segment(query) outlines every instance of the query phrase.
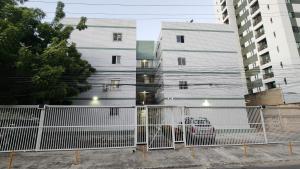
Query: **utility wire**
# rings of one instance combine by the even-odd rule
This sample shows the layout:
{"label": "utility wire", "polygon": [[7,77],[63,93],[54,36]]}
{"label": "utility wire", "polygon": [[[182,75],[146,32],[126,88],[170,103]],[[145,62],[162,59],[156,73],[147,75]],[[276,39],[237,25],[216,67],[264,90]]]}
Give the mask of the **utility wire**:
{"label": "utility wire", "polygon": [[[221,6],[221,4],[136,4],[118,3],[93,3],[75,2],[63,2],[64,4],[71,5],[77,5],[96,6],[116,6],[135,7],[168,7],[172,6],[179,7],[204,7],[217,6]],[[32,0],[28,2],[35,3],[40,3],[51,4],[55,4],[58,2],[54,1],[48,1],[36,0]],[[261,5],[285,5],[288,3],[272,3],[266,4],[258,3]],[[225,5],[228,6],[236,6],[234,5]]]}

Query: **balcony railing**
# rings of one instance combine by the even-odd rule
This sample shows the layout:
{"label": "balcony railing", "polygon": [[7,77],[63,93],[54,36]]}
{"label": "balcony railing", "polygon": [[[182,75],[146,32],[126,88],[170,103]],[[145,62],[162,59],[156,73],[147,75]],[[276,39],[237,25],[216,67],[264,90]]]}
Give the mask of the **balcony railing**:
{"label": "balcony railing", "polygon": [[263,79],[267,79],[272,78],[274,77],[274,73],[272,72],[268,73],[267,73],[263,75]]}
{"label": "balcony railing", "polygon": [[262,21],[262,17],[260,16],[254,19],[253,20],[253,26],[255,26]]}
{"label": "balcony railing", "polygon": [[261,51],[267,48],[268,47],[267,43],[262,43],[264,44],[259,44],[258,47],[258,51]]}

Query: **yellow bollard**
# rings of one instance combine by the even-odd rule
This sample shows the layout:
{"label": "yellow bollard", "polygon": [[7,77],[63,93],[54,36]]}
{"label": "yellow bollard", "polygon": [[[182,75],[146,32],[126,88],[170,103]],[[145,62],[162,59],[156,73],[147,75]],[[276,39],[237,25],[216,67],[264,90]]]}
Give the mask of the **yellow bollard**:
{"label": "yellow bollard", "polygon": [[248,155],[248,145],[246,144],[244,144],[243,148],[244,146],[244,157],[246,157],[247,159]]}
{"label": "yellow bollard", "polygon": [[75,165],[79,165],[80,163],[80,153],[78,149],[76,152],[75,150]]}
{"label": "yellow bollard", "polygon": [[292,142],[289,142],[288,147],[289,151],[289,155],[292,155],[293,153],[293,151]]}
{"label": "yellow bollard", "polygon": [[14,151],[13,153],[12,151],[9,156],[8,167],[8,169],[12,169],[13,163],[13,159],[15,155]]}
{"label": "yellow bollard", "polygon": [[195,150],[193,146],[191,149],[192,154],[192,158],[195,159],[196,158],[195,154]]}
{"label": "yellow bollard", "polygon": [[146,160],[147,160],[147,155],[146,146],[143,146],[143,159]]}

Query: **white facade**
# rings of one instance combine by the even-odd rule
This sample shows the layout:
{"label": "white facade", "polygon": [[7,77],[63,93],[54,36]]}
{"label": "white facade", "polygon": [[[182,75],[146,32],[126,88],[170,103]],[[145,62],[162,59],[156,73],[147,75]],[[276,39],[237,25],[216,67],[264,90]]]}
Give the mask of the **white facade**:
{"label": "white facade", "polygon": [[295,103],[300,102],[300,77],[299,79],[300,67],[299,45],[300,39],[299,29],[300,19],[299,15],[300,9],[300,3],[292,0],[216,0],[216,11],[219,17],[219,21],[222,23],[229,24],[235,26],[238,31],[245,70],[249,94],[256,93],[274,88],[282,88],[283,96],[286,103]]}
{"label": "white facade", "polygon": [[[92,75],[89,79],[92,88],[86,92],[82,93],[78,96],[72,99],[73,104],[82,105],[105,106],[134,106],[136,101],[136,86],[135,88],[136,80],[136,21],[103,19],[88,19],[87,24],[88,28],[82,31],[75,30],[71,36],[71,41],[75,42],[79,51],[82,55],[82,58],[86,60],[96,69],[96,73]],[[68,18],[62,22],[66,25],[76,25],[79,20],[77,19]],[[119,36],[114,38],[114,34]]]}
{"label": "white facade", "polygon": [[162,87],[158,90],[157,97],[161,104],[167,105],[186,106],[245,106],[244,96],[247,92],[246,85],[243,80],[244,76],[242,73],[242,63],[240,59],[238,48],[238,41],[234,29],[228,25],[189,23],[163,22],[160,39],[157,48],[157,57],[160,66],[158,73],[160,75],[158,83],[160,83]]}

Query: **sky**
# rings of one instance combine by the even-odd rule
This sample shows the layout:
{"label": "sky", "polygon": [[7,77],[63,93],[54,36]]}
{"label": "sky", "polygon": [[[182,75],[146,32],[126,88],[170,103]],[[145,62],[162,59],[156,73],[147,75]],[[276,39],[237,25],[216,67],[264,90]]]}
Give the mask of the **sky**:
{"label": "sky", "polygon": [[[66,17],[78,17],[85,16],[88,18],[106,18],[129,19],[133,19],[137,20],[137,40],[157,40],[159,35],[161,21],[178,21],[187,22],[192,19],[196,22],[207,23],[216,23],[216,17],[214,11],[214,0],[144,0],[60,0],[65,3],[65,7]],[[46,21],[49,21],[53,18],[56,6],[56,0],[30,0],[23,5],[30,7],[39,8],[47,13]],[[172,6],[129,6],[107,5],[99,5],[101,4],[114,4],[145,5],[174,5]],[[90,5],[75,4],[73,3],[84,3]],[[187,6],[179,6],[182,4]],[[67,4],[72,3],[74,4]],[[199,6],[192,6],[197,5]]]}

